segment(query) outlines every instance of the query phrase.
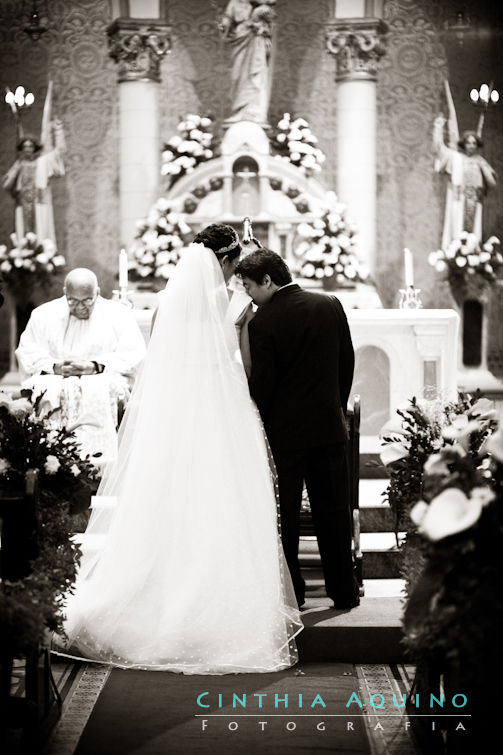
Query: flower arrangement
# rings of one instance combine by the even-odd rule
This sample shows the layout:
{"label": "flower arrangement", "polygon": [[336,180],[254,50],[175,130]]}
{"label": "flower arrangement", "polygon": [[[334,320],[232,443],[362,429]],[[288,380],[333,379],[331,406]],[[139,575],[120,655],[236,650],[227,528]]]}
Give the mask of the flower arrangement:
{"label": "flower arrangement", "polygon": [[171,137],[165,145],[162,154],[161,175],[169,177],[169,186],[173,185],[176,181],[184,175],[193,172],[197,165],[213,157],[213,152],[211,148],[213,137],[211,130],[213,123],[211,118],[188,114],[178,125],[178,134]]}
{"label": "flower arrangement", "polygon": [[481,246],[475,234],[463,231],[458,239],[453,240],[448,247],[429,254],[428,261],[438,273],[447,272],[451,280],[459,280],[478,275],[490,283],[496,279],[496,273],[503,265],[503,256],[500,251],[500,240],[493,235]]}
{"label": "flower arrangement", "polygon": [[369,272],[366,266],[358,260],[356,251],[355,238],[356,230],[351,221],[347,219],[345,206],[339,202],[335,202],[334,208],[325,212],[321,217],[316,218],[311,222],[300,223],[297,228],[297,232],[302,240],[296,247],[294,251],[296,256],[301,258],[297,272],[304,278],[321,280],[330,279],[338,284],[362,282],[368,278]]}
{"label": "flower arrangement", "polygon": [[[503,505],[503,429],[497,429],[497,416],[490,401],[460,394],[458,403],[442,406],[437,403],[432,412],[426,411],[413,401],[409,410],[402,412],[402,432],[386,435],[386,448],[391,471],[391,481],[388,497],[393,506],[400,496],[400,485],[409,480],[409,485],[400,498],[410,514],[406,545],[408,549],[408,595],[404,616],[404,640],[411,660],[417,666],[412,698],[417,694],[423,699],[442,690],[447,700],[460,691],[467,696],[474,725],[473,743],[480,744],[485,700],[497,693],[503,660],[500,638],[503,630]],[[413,722],[422,738],[429,736],[419,715]],[[427,713],[425,709],[414,707],[414,713]],[[426,751],[432,751],[431,743],[425,743]]]}
{"label": "flower arrangement", "polygon": [[312,133],[306,120],[302,118],[298,118],[292,121],[290,113],[284,113],[282,118],[278,122],[272,138],[272,146],[280,159],[285,159],[302,170],[306,175],[319,173],[326,158],[321,149],[317,146],[318,140]]}
{"label": "flower arrangement", "polygon": [[6,245],[0,245],[0,272],[7,285],[15,294],[20,293],[25,295],[27,288],[32,288],[37,283],[44,285],[50,282],[52,275],[64,267],[66,261],[63,255],[57,254],[54,244],[50,239],[39,240],[35,233],[28,232],[25,237],[18,240],[13,233],[11,237],[15,245],[9,250]]}
{"label": "flower arrangement", "polygon": [[80,551],[70,538],[74,514],[88,506],[91,493],[97,488],[97,472],[89,457],[82,458],[79,446],[72,431],[66,429],[56,430],[51,426],[50,419],[38,416],[40,397],[32,403],[32,391],[22,391],[21,398],[14,400],[5,394],[0,394],[0,487],[4,496],[14,496],[23,490],[25,475],[28,470],[39,470],[40,494],[37,515],[39,520],[38,555],[32,563],[29,576],[14,582],[4,581],[0,587],[0,623],[3,643],[15,654],[28,652],[43,641],[46,630],[62,631],[64,597],[74,582]]}
{"label": "flower arrangement", "polygon": [[[430,493],[425,476],[435,469],[438,454],[453,454],[455,458],[478,454],[487,438],[495,428],[495,414],[491,402],[478,396],[460,393],[456,402],[445,403],[441,399],[429,400],[412,399],[406,409],[397,409],[397,419],[392,420],[383,427],[380,434],[383,445],[380,458],[390,472],[390,482],[385,496],[395,515],[396,530],[405,529],[408,537],[404,555],[408,557],[407,550],[413,549],[413,539],[419,528],[412,517],[412,507]],[[415,555],[410,559],[406,558],[404,576],[412,584],[416,571],[421,565]]]}
{"label": "flower arrangement", "polygon": [[191,233],[191,228],[183,219],[180,213],[174,210],[174,202],[161,198],[155,204],[145,219],[137,222],[137,231],[136,240],[130,250],[129,270],[132,280],[156,280],[164,282],[169,278],[176,264],[179,260],[184,246],[186,237]]}

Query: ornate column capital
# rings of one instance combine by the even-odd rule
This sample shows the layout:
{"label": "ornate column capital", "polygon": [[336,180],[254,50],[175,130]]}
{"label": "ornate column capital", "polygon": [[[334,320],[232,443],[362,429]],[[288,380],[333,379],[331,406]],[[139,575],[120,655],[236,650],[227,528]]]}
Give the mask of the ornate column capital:
{"label": "ornate column capital", "polygon": [[118,82],[150,79],[149,81],[160,82],[160,63],[165,54],[171,50],[170,26],[156,19],[140,19],[118,18],[107,27],[107,32],[109,40],[109,54],[118,64]]}
{"label": "ornate column capital", "polygon": [[384,36],[387,30],[387,26],[382,20],[374,18],[364,18],[360,19],[347,19],[336,21],[327,25],[326,40],[328,51],[336,57],[337,63],[337,80],[359,79],[376,80],[377,76],[377,64],[379,59],[386,51]]}

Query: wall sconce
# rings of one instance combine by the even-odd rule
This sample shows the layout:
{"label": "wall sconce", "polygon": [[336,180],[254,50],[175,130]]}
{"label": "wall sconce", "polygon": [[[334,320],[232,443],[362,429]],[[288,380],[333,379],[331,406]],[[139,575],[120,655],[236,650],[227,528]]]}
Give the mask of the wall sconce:
{"label": "wall sconce", "polygon": [[478,90],[474,88],[470,91],[470,99],[473,105],[481,109],[481,112],[477,128],[477,134],[481,139],[484,122],[488,109],[498,104],[500,99],[500,95],[491,82],[490,84],[483,83]]}
{"label": "wall sconce", "polygon": [[47,23],[49,18],[47,0],[23,0],[21,16],[22,16],[22,24],[26,23],[22,30],[34,41],[37,41],[48,29]]}

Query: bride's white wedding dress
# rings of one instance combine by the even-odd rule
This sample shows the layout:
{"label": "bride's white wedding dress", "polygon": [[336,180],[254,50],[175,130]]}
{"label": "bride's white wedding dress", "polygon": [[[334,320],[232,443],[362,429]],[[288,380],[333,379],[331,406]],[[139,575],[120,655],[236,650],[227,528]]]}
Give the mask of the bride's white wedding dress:
{"label": "bride's white wedding dress", "polygon": [[85,549],[74,593],[67,604],[67,652],[120,666],[198,674],[275,671],[292,665],[298,659],[294,637],[302,627],[277,528],[276,503],[263,433],[257,411],[250,398],[221,269],[214,254],[199,243],[189,246],[163,294],[146,359],[136,383],[121,428],[118,460],[106,473],[98,495],[115,497],[116,505],[95,507],[83,543],[102,540],[98,550]]}

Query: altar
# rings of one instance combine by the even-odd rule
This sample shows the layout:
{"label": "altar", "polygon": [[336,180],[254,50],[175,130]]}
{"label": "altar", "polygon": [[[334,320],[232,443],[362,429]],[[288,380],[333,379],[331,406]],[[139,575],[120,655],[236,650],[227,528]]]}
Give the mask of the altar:
{"label": "altar", "polygon": [[[457,360],[459,316],[454,310],[444,309],[347,309],[347,315],[355,351],[355,372],[351,395],[359,394],[361,398],[361,426],[362,446],[375,445],[375,439],[384,424],[400,406],[404,406],[411,397],[430,398],[440,397],[445,400],[455,400],[457,395]],[[148,342],[153,309],[136,309],[135,315],[147,343]]]}

